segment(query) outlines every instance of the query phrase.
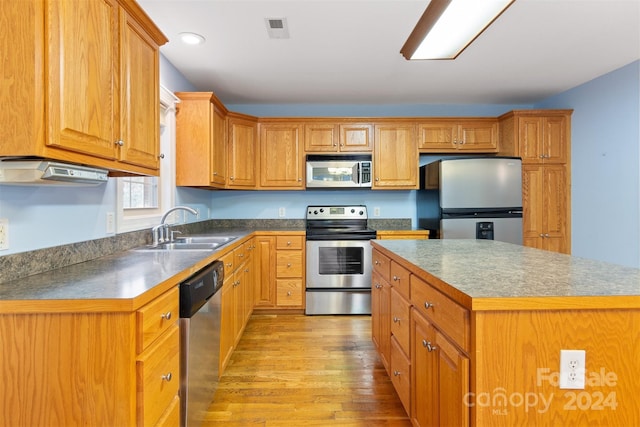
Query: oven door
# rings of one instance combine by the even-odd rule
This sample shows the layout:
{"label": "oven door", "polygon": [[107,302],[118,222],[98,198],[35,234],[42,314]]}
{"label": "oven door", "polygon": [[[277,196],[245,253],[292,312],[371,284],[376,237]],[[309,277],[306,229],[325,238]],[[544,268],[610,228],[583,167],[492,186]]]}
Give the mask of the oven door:
{"label": "oven door", "polygon": [[306,289],[371,289],[371,278],[372,248],[369,240],[325,240],[321,241],[307,240],[306,247]]}

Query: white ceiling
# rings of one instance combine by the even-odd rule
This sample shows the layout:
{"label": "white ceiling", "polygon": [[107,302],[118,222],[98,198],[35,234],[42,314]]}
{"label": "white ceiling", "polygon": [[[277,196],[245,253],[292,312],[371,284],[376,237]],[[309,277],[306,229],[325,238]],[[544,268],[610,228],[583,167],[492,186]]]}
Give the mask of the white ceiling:
{"label": "white ceiling", "polygon": [[[212,91],[226,104],[530,104],[581,84],[640,58],[640,0],[517,0],[455,60],[427,61],[407,61],[398,53],[430,0],[139,0],[140,4],[170,40],[160,51],[199,91]],[[269,39],[264,18],[287,18],[290,39]],[[190,30],[204,36],[207,42],[199,47],[181,44],[177,33]]]}

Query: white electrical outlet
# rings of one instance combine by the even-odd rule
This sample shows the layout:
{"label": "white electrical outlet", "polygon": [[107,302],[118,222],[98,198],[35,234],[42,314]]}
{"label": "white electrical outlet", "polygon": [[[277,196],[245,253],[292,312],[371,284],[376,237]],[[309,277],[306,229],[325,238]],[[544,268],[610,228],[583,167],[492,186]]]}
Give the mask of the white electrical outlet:
{"label": "white electrical outlet", "polygon": [[374,207],[374,211],[373,213],[375,217],[379,217],[380,215],[380,208],[378,207]]}
{"label": "white electrical outlet", "polygon": [[585,389],[585,358],[586,354],[585,350],[560,350],[560,358],[559,389]]}
{"label": "white electrical outlet", "polygon": [[115,214],[112,212],[107,212],[106,217],[106,233],[109,234],[114,234],[115,232]]}
{"label": "white electrical outlet", "polygon": [[0,250],[5,250],[9,249],[8,232],[8,219],[0,219]]}
{"label": "white electrical outlet", "polygon": [[278,214],[280,218],[282,218],[286,216],[286,211],[285,207],[280,207],[278,211]]}

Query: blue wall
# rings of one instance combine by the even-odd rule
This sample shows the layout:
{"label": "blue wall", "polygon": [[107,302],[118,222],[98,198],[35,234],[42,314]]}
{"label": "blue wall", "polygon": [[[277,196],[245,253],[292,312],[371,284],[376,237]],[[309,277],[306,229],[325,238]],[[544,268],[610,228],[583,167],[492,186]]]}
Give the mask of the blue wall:
{"label": "blue wall", "polygon": [[[575,255],[640,267],[640,165],[639,84],[640,62],[636,62],[535,105],[227,105],[230,110],[260,116],[351,116],[374,117],[413,116],[497,116],[511,109],[544,108],[574,108],[572,123],[572,248]],[[115,183],[110,181],[107,185],[95,188],[0,187],[0,217],[9,219],[9,250],[0,252],[0,256],[8,254],[107,236],[105,225],[106,213],[116,210]],[[415,191],[350,191],[337,193],[324,191],[246,191],[213,191],[177,188],[175,202],[201,208],[201,218],[278,218],[278,207],[286,208],[286,218],[304,218],[304,207],[313,203],[360,203],[380,208],[380,218],[415,218]],[[194,91],[193,87],[165,58],[161,56],[161,84],[171,91]],[[434,157],[421,156],[421,164],[431,161]]]}
{"label": "blue wall", "polygon": [[535,108],[574,108],[572,119],[572,255],[608,261],[635,267],[640,266],[640,81],[640,60],[537,104]]}

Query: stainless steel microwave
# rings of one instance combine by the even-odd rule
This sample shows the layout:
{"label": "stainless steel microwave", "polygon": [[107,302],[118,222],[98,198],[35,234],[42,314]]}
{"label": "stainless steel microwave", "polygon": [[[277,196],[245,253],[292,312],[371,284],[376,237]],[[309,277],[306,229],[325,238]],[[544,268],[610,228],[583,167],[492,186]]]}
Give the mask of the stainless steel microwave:
{"label": "stainless steel microwave", "polygon": [[306,162],[306,188],[370,188],[372,179],[372,162],[371,155],[307,155]]}

